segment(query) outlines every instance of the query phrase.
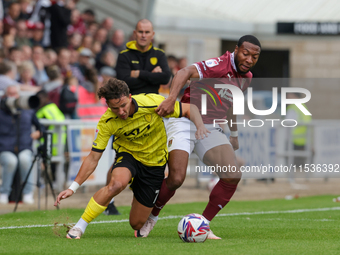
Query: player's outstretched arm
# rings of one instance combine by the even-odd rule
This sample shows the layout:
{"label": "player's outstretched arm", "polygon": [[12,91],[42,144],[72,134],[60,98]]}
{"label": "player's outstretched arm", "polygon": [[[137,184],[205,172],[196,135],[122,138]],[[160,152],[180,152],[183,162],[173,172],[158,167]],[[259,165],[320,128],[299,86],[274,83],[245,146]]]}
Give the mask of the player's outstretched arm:
{"label": "player's outstretched arm", "polygon": [[197,70],[195,66],[191,65],[182,69],[177,72],[172,81],[170,88],[170,94],[168,98],[167,98],[157,107],[156,112],[159,115],[163,117],[172,113],[173,113],[174,109],[174,105],[176,101],[178,95],[180,91],[184,86],[189,79],[192,78],[199,78],[199,75]]}
{"label": "player's outstretched arm", "polygon": [[208,133],[210,133],[210,132],[205,126],[203,122],[202,118],[196,105],[184,103],[182,103],[182,115],[187,118],[191,120],[195,125],[197,129],[196,133],[195,134],[196,139],[203,139],[206,137],[208,137]]}
{"label": "player's outstretched arm", "polygon": [[[80,185],[87,180],[88,177],[93,173],[97,166],[98,162],[101,157],[102,153],[100,152],[91,151],[89,155],[87,156],[82,164],[74,182]],[[74,194],[74,192],[71,187],[72,186],[71,184],[70,188],[63,191],[59,194],[54,204],[54,207],[58,205],[62,199],[66,199]]]}

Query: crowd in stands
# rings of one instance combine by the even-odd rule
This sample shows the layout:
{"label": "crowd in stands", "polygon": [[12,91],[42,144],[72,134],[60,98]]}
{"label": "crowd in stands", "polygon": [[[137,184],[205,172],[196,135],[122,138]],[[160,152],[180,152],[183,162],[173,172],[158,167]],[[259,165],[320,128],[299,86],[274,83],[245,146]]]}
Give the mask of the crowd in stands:
{"label": "crowd in stands", "polygon": [[[99,100],[96,94],[97,90],[109,79],[118,75],[115,68],[120,51],[126,50],[126,43],[135,39],[133,34],[128,36],[123,30],[115,28],[113,18],[108,17],[100,21],[96,18],[95,12],[91,9],[80,11],[77,7],[77,0],[0,0],[0,96],[6,96],[8,89],[15,86],[19,89],[19,93],[38,94],[42,103],[37,110],[37,116],[44,118],[57,120],[69,119],[98,120],[107,109],[105,101]],[[186,58],[178,59],[174,56],[167,56],[172,78],[182,66],[186,66]],[[171,78],[168,83],[160,86],[159,93],[166,96],[169,92]],[[7,203],[9,194],[2,192],[0,199],[0,203]],[[50,115],[52,109],[54,113]]]}
{"label": "crowd in stands", "polygon": [[[115,28],[113,18],[108,17],[100,22],[96,18],[95,12],[90,9],[80,12],[76,6],[78,0],[61,0],[55,1],[51,0],[20,0],[16,1],[2,0],[3,7],[0,13],[0,68],[0,91],[5,89],[8,85],[18,84],[22,91],[38,92],[42,89],[48,93],[50,100],[60,108],[67,118],[96,119],[107,109],[105,102],[99,100],[96,96],[96,90],[108,79],[116,76],[115,66],[119,52],[126,48],[126,35],[123,30]],[[180,67],[182,62],[186,59],[178,60],[173,56],[169,56],[168,60],[173,76]],[[160,93],[167,95],[169,91],[169,84],[160,87]],[[133,40],[133,34],[128,40]]]}

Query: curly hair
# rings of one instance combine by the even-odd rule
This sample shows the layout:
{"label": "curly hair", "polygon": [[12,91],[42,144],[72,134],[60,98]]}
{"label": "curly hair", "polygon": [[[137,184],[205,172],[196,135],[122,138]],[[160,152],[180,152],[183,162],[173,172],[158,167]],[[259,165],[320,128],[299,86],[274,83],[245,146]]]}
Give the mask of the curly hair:
{"label": "curly hair", "polygon": [[126,96],[129,97],[129,93],[130,94],[128,85],[123,81],[115,78],[110,78],[105,85],[99,89],[97,94],[99,98],[105,98],[107,102],[108,101],[112,99],[118,99],[122,97],[122,96]]}

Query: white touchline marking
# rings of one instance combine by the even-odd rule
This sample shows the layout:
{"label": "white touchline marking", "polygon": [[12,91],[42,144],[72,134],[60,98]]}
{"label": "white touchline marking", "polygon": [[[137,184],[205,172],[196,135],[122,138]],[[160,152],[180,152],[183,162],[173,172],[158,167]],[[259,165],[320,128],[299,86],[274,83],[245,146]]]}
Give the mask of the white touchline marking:
{"label": "white touchline marking", "polygon": [[[271,211],[249,212],[232,213],[224,214],[219,214],[215,216],[217,217],[240,216],[245,215],[256,215],[277,214],[284,214],[299,213],[310,212],[327,211],[331,211],[340,210],[340,207],[326,207],[328,208],[324,208],[302,209],[291,210],[281,211]],[[36,225],[16,226],[0,227],[0,230],[14,229],[31,228],[51,227],[55,226],[52,224],[48,224],[50,225]],[[96,221],[90,223],[92,224],[116,223],[128,222],[130,220],[126,219],[125,219],[120,220],[100,221]],[[171,216],[161,217],[157,220],[172,219],[181,218],[185,215],[169,215]],[[328,219],[320,219],[316,221],[328,221]],[[64,224],[58,224],[58,226],[62,226]],[[76,223],[72,223],[70,224],[74,224]]]}

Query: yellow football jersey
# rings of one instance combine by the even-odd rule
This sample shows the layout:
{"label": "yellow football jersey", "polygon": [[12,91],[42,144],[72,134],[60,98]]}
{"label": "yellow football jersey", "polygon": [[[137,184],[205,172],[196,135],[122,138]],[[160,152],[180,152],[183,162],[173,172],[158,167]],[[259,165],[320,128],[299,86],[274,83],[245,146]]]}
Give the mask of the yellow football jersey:
{"label": "yellow football jersey", "polygon": [[[97,127],[95,139],[93,143],[92,150],[99,152],[103,152],[105,149],[109,139],[113,134],[115,137],[113,147],[118,152],[128,152],[137,160],[147,166],[160,166],[166,164],[168,151],[166,143],[167,141],[166,133],[162,117],[161,117],[154,111],[165,98],[157,94],[140,94],[132,96],[132,101],[135,105],[135,112],[125,120],[121,119],[108,108],[104,114],[100,119]],[[174,113],[165,117],[181,117],[182,114],[181,103],[176,101]]]}

